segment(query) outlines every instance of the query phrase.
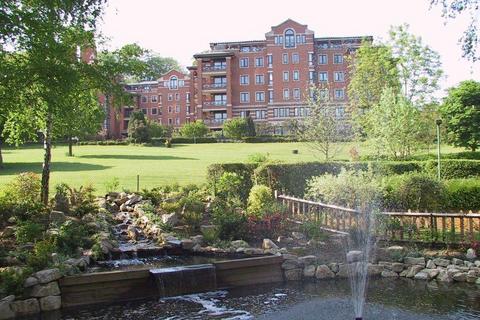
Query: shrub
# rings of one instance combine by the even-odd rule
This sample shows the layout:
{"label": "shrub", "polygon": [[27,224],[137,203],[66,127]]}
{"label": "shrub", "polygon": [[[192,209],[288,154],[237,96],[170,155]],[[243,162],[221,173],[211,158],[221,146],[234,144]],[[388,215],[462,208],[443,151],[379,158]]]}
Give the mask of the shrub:
{"label": "shrub", "polygon": [[130,142],[137,143],[142,143],[150,141],[150,132],[146,122],[145,115],[140,111],[135,111],[130,115],[130,119],[128,123],[128,138]]}
{"label": "shrub", "polygon": [[241,186],[239,187],[238,194],[239,198],[244,202],[246,202],[248,198],[249,192],[253,185],[253,181],[252,181],[254,169],[257,167],[257,164],[231,163],[227,163],[223,164],[213,164],[208,167],[207,172],[207,181],[209,188],[214,192],[212,193],[217,194],[219,181],[225,172],[234,173],[241,178]]}
{"label": "shrub", "polygon": [[39,175],[31,172],[24,172],[16,176],[11,182],[7,184],[4,190],[4,194],[6,198],[8,198],[10,202],[17,203],[31,203],[40,202],[40,197],[41,181]]}
{"label": "shrub", "polygon": [[444,191],[442,183],[433,178],[424,174],[414,173],[398,176],[394,176],[384,180],[384,205],[387,209],[405,211],[409,209],[416,211],[437,211],[442,207]]}
{"label": "shrub", "polygon": [[8,268],[0,271],[0,292],[6,295],[21,295],[24,289],[23,285],[26,278],[33,272],[28,268],[24,268],[20,270]]}
{"label": "shrub", "polygon": [[265,214],[268,209],[272,207],[274,203],[274,199],[272,191],[269,187],[262,185],[254,185],[250,191],[247,210],[249,216],[261,217]]}
{"label": "shrub", "polygon": [[235,118],[228,120],[224,123],[223,128],[223,130],[228,138],[239,140],[243,137],[249,136],[249,129],[247,120],[244,118]]}
{"label": "shrub", "polygon": [[[441,160],[441,175],[442,179],[454,179],[471,178],[480,176],[480,161],[474,160]],[[427,161],[425,164],[425,172],[433,176],[436,176],[437,170],[437,161]]]}
{"label": "shrub", "polygon": [[114,192],[119,190],[120,185],[120,181],[118,177],[112,177],[109,181],[105,182],[105,187],[106,193]]}
{"label": "shrub", "polygon": [[217,228],[216,232],[216,236],[222,240],[235,240],[248,239],[247,219],[241,210],[233,205],[228,204],[223,201],[216,199],[212,204],[213,221]]}
{"label": "shrub", "polygon": [[94,193],[95,189],[91,186],[82,186],[77,189],[75,188],[68,188],[69,194],[70,214],[82,218],[85,214],[89,213],[93,213],[97,211],[98,207],[95,201],[95,197]]}
{"label": "shrub", "polygon": [[201,120],[197,120],[191,123],[187,123],[181,128],[180,132],[182,136],[187,137],[193,139],[194,143],[196,143],[197,138],[201,138],[205,136],[208,133],[209,129]]}
{"label": "shrub", "polygon": [[248,219],[248,239],[262,239],[267,238],[272,239],[284,234],[285,232],[286,222],[283,214],[279,213],[272,214],[266,215],[262,217],[254,216],[250,216]]}
{"label": "shrub", "polygon": [[247,161],[251,163],[264,163],[268,161],[269,159],[269,154],[255,153],[248,156]]}
{"label": "shrub", "polygon": [[27,258],[27,262],[28,266],[32,268],[35,271],[41,270],[49,266],[52,262],[52,253],[56,252],[57,249],[54,243],[50,238],[45,240],[37,241],[34,246],[33,252],[29,254]]}
{"label": "shrub", "polygon": [[453,180],[448,180],[444,182],[445,187],[444,208],[445,210],[454,211],[459,211],[461,210],[466,211],[470,210],[474,211],[478,211],[480,208],[480,183],[479,179],[457,179]]}
{"label": "shrub", "polygon": [[324,240],[329,236],[320,228],[323,226],[322,223],[314,221],[315,220],[308,220],[304,221],[300,228],[300,231],[306,235],[308,239],[320,240]]}
{"label": "shrub", "polygon": [[17,243],[24,244],[29,242],[33,242],[37,240],[42,238],[42,234],[45,228],[40,224],[35,222],[29,221],[24,221],[26,222],[21,222],[17,225],[15,234]]}
{"label": "shrub", "polygon": [[225,172],[220,178],[217,185],[217,196],[225,201],[232,201],[236,202],[237,200],[241,201],[240,194],[242,191],[242,177],[235,173]]}
{"label": "shrub", "polygon": [[85,226],[78,222],[72,221],[74,220],[69,220],[62,224],[58,231],[58,234],[54,237],[54,241],[55,245],[62,254],[69,255],[74,254],[79,247],[83,248],[90,243],[88,238],[89,234]]}

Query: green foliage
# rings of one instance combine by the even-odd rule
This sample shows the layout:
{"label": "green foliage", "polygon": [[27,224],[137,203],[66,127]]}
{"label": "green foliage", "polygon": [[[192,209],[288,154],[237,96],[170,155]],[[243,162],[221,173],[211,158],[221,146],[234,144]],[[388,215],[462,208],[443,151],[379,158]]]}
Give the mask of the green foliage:
{"label": "green foliage", "polygon": [[480,207],[480,183],[479,179],[455,179],[451,180],[444,181],[446,196],[445,194],[444,209],[451,211],[459,211],[461,210],[466,211],[470,210],[474,211],[478,211]]}
{"label": "green foliage", "polygon": [[47,239],[45,240],[37,241],[34,246],[33,252],[28,255],[27,260],[27,265],[35,271],[41,270],[51,265],[52,261],[52,253],[57,252],[57,248],[52,239]]}
{"label": "green foliage", "polygon": [[[441,160],[441,175],[442,179],[451,179],[472,178],[480,176],[480,161],[476,160]],[[430,161],[425,162],[425,173],[435,176],[437,171],[437,161],[430,160]]]}
{"label": "green foliage", "polygon": [[54,241],[55,245],[59,252],[66,255],[70,255],[75,254],[78,248],[83,248],[91,243],[89,239],[89,234],[87,229],[82,223],[70,220],[62,224],[58,230],[58,234],[54,236]]}
{"label": "green foliage", "polygon": [[119,190],[120,185],[120,181],[118,177],[112,177],[109,181],[105,182],[105,189],[106,193],[114,192]]}
{"label": "green foliage", "polygon": [[172,138],[152,138],[151,141],[152,145],[164,145],[167,140],[169,140],[173,144],[178,144],[209,143],[216,143],[217,139],[213,137],[209,137],[195,138],[195,141],[193,138],[181,137],[176,137]]}
{"label": "green foliage", "polygon": [[228,120],[224,123],[223,128],[224,132],[227,137],[232,139],[239,140],[244,137],[249,136],[249,129],[247,121],[245,118],[233,118]]}
{"label": "green foliage", "polygon": [[40,201],[40,193],[41,185],[40,178],[37,174],[30,172],[24,172],[15,177],[11,182],[6,185],[3,191],[4,192],[4,196],[8,198],[10,202],[17,203],[34,203]]}
{"label": "green foliage", "polygon": [[[255,164],[233,163],[227,163],[223,164],[214,164],[210,165],[207,169],[207,180],[209,188],[213,191],[214,194],[218,194],[220,189],[224,189],[226,181],[219,182],[225,172],[231,173],[235,173],[237,177],[241,183],[238,187],[235,192],[239,192],[236,195],[240,198],[242,202],[246,202],[249,194],[249,192],[253,185],[253,172],[257,165]],[[232,195],[235,195],[234,191]]]}
{"label": "green foliage", "polygon": [[143,112],[139,111],[136,111],[131,113],[130,119],[128,123],[128,138],[131,142],[136,143],[144,143],[150,141],[149,129]]}
{"label": "green foliage", "polygon": [[23,286],[25,279],[33,272],[28,268],[24,268],[20,270],[11,268],[7,268],[9,269],[4,269],[0,271],[0,292],[6,295],[21,295],[24,289]]}
{"label": "green foliage", "polygon": [[468,148],[474,152],[480,145],[480,82],[470,80],[461,82],[457,87],[449,89],[447,98],[441,108],[442,117],[444,118],[447,132],[447,141],[456,146]]}
{"label": "green foliage", "polygon": [[64,211],[64,212],[69,214],[80,218],[89,213],[94,213],[99,209],[95,202],[95,197],[94,193],[95,189],[91,186],[82,186],[78,188],[74,188],[67,185],[63,183],[56,186],[56,193],[54,197],[54,207],[58,210]]}
{"label": "green foliage", "polygon": [[277,136],[273,135],[265,136],[260,136],[256,135],[258,136],[248,137],[244,137],[242,140],[247,143],[264,143],[285,142],[297,142],[299,141],[297,137],[293,136]]}
{"label": "green foliage", "polygon": [[178,61],[173,58],[169,57],[162,57],[159,55],[151,52],[147,52],[144,59],[147,67],[143,74],[141,75],[141,79],[153,81],[156,80],[171,70],[182,71],[182,69]]}
{"label": "green foliage", "polygon": [[305,221],[304,221],[300,228],[300,231],[305,234],[307,238],[316,240],[320,241],[325,240],[328,238],[328,234],[320,228],[323,226],[321,223],[314,220],[307,220]]}
{"label": "green foliage", "polygon": [[31,242],[34,242],[39,239],[43,237],[44,226],[38,223],[30,221],[26,221],[18,223],[15,232],[16,240],[19,244],[23,244]]}
{"label": "green foliage", "polygon": [[248,156],[247,161],[251,163],[264,163],[268,161],[269,159],[269,154],[257,153],[255,153]]}
{"label": "green foliage", "polygon": [[256,136],[256,131],[255,124],[252,118],[251,117],[247,117],[246,120],[246,127],[247,125],[246,132],[246,137],[252,137]]}
{"label": "green foliage", "polygon": [[166,132],[166,128],[164,126],[157,122],[153,121],[147,121],[148,135],[151,139],[153,138],[157,138],[164,137]]}
{"label": "green foliage", "polygon": [[251,188],[248,200],[247,212],[249,216],[262,217],[274,204],[275,200],[273,196],[272,191],[268,186],[260,185],[256,185]]}
{"label": "green foliage", "polygon": [[437,211],[442,208],[444,193],[444,188],[442,183],[426,174],[412,173],[399,176],[393,176],[384,180],[384,207],[390,210],[403,211],[410,210],[422,212],[423,211]]}
{"label": "green foliage", "polygon": [[243,240],[248,237],[247,220],[246,216],[236,207],[232,205],[227,204],[220,200],[212,202],[213,221],[217,227],[217,231],[216,236],[222,240]]}
{"label": "green foliage", "polygon": [[180,134],[185,137],[192,138],[195,144],[197,138],[202,138],[207,134],[209,130],[207,126],[201,120],[197,120],[191,123],[186,123],[180,130]]}

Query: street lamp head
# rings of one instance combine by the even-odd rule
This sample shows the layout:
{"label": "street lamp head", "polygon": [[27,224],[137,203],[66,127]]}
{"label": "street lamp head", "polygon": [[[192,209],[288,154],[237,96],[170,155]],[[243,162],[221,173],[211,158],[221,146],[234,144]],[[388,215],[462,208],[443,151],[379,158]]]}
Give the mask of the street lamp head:
{"label": "street lamp head", "polygon": [[440,119],[436,119],[435,121],[437,126],[440,126],[442,124],[442,120]]}

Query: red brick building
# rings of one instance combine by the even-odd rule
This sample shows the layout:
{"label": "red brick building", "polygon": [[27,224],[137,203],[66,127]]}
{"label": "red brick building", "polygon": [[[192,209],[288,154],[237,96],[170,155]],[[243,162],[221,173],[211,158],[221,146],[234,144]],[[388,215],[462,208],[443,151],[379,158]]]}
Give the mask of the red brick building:
{"label": "red brick building", "polygon": [[252,117],[255,122],[272,124],[275,133],[282,134],[282,122],[287,119],[303,117],[308,111],[305,106],[305,96],[312,85],[317,85],[328,88],[332,107],[340,120],[344,117],[348,99],[346,92],[348,81],[348,68],[347,59],[360,45],[363,40],[371,41],[372,37],[328,37],[316,38],[313,31],[306,26],[289,19],[278,25],[272,27],[263,40],[210,43],[210,50],[193,55],[197,64],[188,68],[188,75],[173,70],[156,81],[126,85],[128,92],[136,93],[137,100],[135,105],[123,108],[122,113],[117,121],[123,122],[119,132],[111,132],[112,137],[125,133],[128,122],[128,116],[133,108],[139,108],[151,119],[157,120],[163,124],[179,127],[185,123],[200,118],[212,129],[221,129],[224,121],[236,117]]}

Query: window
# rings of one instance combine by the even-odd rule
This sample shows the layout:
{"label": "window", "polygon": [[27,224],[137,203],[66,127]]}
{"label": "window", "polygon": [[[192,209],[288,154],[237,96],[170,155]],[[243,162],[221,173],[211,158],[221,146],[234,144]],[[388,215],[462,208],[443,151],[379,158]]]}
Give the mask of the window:
{"label": "window", "polygon": [[343,82],[344,80],[344,73],[342,72],[335,72],[334,75],[334,81],[337,82]]}
{"label": "window", "polygon": [[169,106],[168,108],[168,112],[171,113],[172,113],[172,106]]}
{"label": "window", "polygon": [[175,109],[175,113],[180,113],[180,106],[176,106]]}
{"label": "window", "polygon": [[308,62],[311,67],[313,64],[313,60],[314,54],[310,52],[308,54]]}
{"label": "window", "polygon": [[240,95],[240,102],[245,103],[249,102],[249,93],[247,92],[241,92]]}
{"label": "window", "polygon": [[180,100],[180,96],[177,92],[175,95],[175,100],[178,101]]}
{"label": "window", "polygon": [[133,108],[125,108],[123,111],[125,119],[126,118],[130,117],[131,113],[133,112]]}
{"label": "window", "polygon": [[283,36],[275,36],[274,39],[274,43],[278,45],[284,44],[283,43]]}
{"label": "window", "polygon": [[262,57],[258,57],[255,59],[255,63],[256,67],[263,67],[264,65],[264,58]]}
{"label": "window", "polygon": [[152,108],[151,111],[152,116],[153,115],[157,115],[158,113],[158,109],[156,108]]}
{"label": "window", "polygon": [[345,114],[345,107],[343,106],[337,106],[335,110],[336,118],[343,118]]}
{"label": "window", "polygon": [[274,117],[278,118],[279,117],[289,117],[289,108],[275,108],[273,109],[274,113]]}
{"label": "window", "polygon": [[169,84],[169,88],[172,89],[178,89],[178,81],[177,77],[173,76],[170,79]]}
{"label": "window", "polygon": [[291,48],[295,47],[295,34],[293,30],[291,29],[287,29],[285,32],[284,37],[285,35],[285,48]]}
{"label": "window", "polygon": [[148,115],[148,109],[144,108],[142,108],[142,112],[144,115]]}
{"label": "window", "polygon": [[256,109],[255,114],[256,119],[266,119],[267,115],[267,111],[265,110],[257,110]]}
{"label": "window", "polygon": [[249,83],[249,75],[241,75],[240,78],[240,84],[243,85],[248,85]]}
{"label": "window", "polygon": [[255,83],[258,84],[264,84],[265,80],[264,79],[264,75],[262,74],[260,75],[256,75],[255,78]]}
{"label": "window", "polygon": [[213,97],[215,106],[216,105],[226,105],[227,99],[227,95],[225,94],[215,94]]}
{"label": "window", "polygon": [[171,125],[173,124],[173,121],[170,117],[168,120],[168,124]]}
{"label": "window", "polygon": [[289,73],[288,71],[284,71],[283,74],[283,80],[284,82],[288,82],[289,80]]}
{"label": "window", "polygon": [[335,89],[335,99],[338,100],[343,100],[344,98],[344,89]]}
{"label": "window", "polygon": [[271,68],[273,64],[273,57],[270,53],[270,55],[267,55],[267,63],[269,68]]}
{"label": "window", "polygon": [[273,103],[273,99],[274,101],[273,97],[274,95],[273,94],[273,90],[269,90],[269,103]]}
{"label": "window", "polygon": [[179,88],[180,87],[184,87],[185,85],[185,81],[183,80],[179,80],[178,83]]}
{"label": "window", "polygon": [[173,101],[173,95],[172,94],[168,94],[168,101]]}
{"label": "window", "polygon": [[160,104],[162,104],[162,95],[159,95],[158,98]]}
{"label": "window", "polygon": [[245,111],[240,111],[240,118],[246,118],[247,116],[247,112]]}
{"label": "window", "polygon": [[255,98],[256,102],[264,102],[265,100],[265,94],[262,90],[261,92],[256,92],[255,94]]}
{"label": "window", "polygon": [[303,117],[307,115],[306,108],[302,107],[295,107],[294,109],[295,117]]}
{"label": "window", "polygon": [[290,96],[289,93],[289,89],[284,89],[283,92],[283,99],[285,100],[289,100]]}
{"label": "window", "polygon": [[299,88],[295,88],[294,90],[293,88],[293,99],[298,100],[300,99],[300,90]]}
{"label": "window", "polygon": [[148,99],[147,96],[141,96],[141,102],[143,103],[147,103]]}
{"label": "window", "polygon": [[123,128],[124,130],[128,130],[128,126],[129,120],[124,120],[123,123]]}
{"label": "window", "polygon": [[298,70],[294,70],[293,73],[293,81],[299,81],[299,72]]}
{"label": "window", "polygon": [[269,72],[269,80],[268,84],[271,85],[273,85],[273,73],[271,72]]}
{"label": "window", "polygon": [[191,108],[188,104],[188,106],[186,106],[186,113],[189,114],[191,113]]}
{"label": "window", "polygon": [[282,63],[284,64],[288,64],[289,62],[288,54],[286,53],[285,52],[282,56]]}
{"label": "window", "polygon": [[318,64],[323,65],[327,64],[328,63],[328,59],[326,54],[322,54],[318,55]]}
{"label": "window", "polygon": [[149,98],[151,98],[151,102],[154,103],[158,102],[158,96],[156,95],[154,95]]}
{"label": "window", "polygon": [[294,64],[298,64],[299,62],[299,54],[297,53],[293,53],[292,56],[292,63]]}
{"label": "window", "polygon": [[186,101],[187,103],[190,102],[191,96],[190,98],[190,93],[186,93]]}
{"label": "window", "polygon": [[342,64],[343,62],[343,55],[339,54],[335,54],[334,57],[334,64]]}
{"label": "window", "polygon": [[222,60],[218,61],[214,61],[213,68],[213,70],[225,70],[226,68],[226,61]]}
{"label": "window", "polygon": [[175,120],[176,125],[180,125],[180,118],[177,117]]}
{"label": "window", "polygon": [[323,100],[327,100],[329,97],[329,93],[328,89],[321,89],[320,92],[320,99]]}
{"label": "window", "polygon": [[328,73],[323,71],[321,72],[319,72],[318,77],[319,81],[322,82],[327,82],[328,80]]}
{"label": "window", "polygon": [[241,58],[240,61],[240,68],[248,68],[249,64],[249,59],[247,58]]}
{"label": "window", "polygon": [[309,81],[312,82],[314,81],[315,75],[314,71],[309,71]]}

